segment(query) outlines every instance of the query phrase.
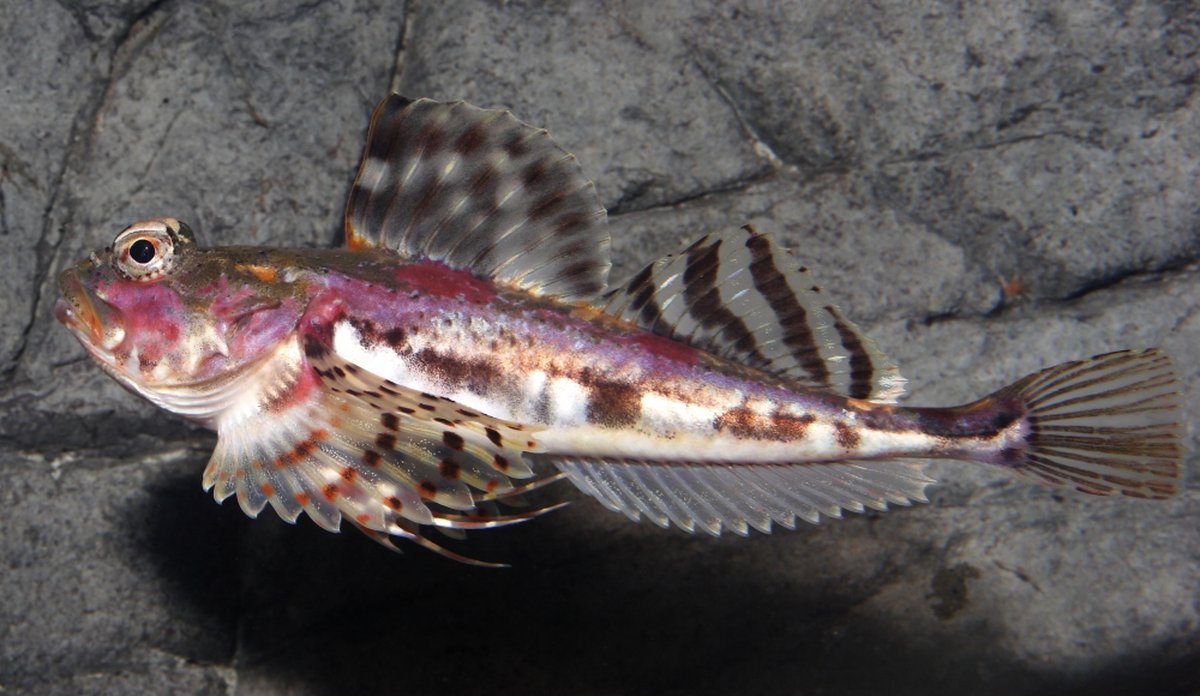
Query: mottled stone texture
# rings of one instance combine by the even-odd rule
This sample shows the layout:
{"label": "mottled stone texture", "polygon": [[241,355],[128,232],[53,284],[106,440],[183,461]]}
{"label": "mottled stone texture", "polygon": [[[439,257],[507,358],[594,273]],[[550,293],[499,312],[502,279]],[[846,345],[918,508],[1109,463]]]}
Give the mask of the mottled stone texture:
{"label": "mottled stone texture", "polygon": [[414,552],[398,557],[355,535],[329,536],[308,522],[246,521],[233,504],[217,508],[198,486],[212,436],[139,403],[100,373],[51,317],[54,274],[135,219],[168,214],[189,221],[207,243],[331,244],[372,105],[389,90],[511,108],[577,153],[611,211],[617,276],[709,230],[750,222],[797,247],[831,294],[900,362],[918,404],[947,404],[974,398],[1042,365],[1116,348],[1162,345],[1178,358],[1192,427],[1200,411],[1200,212],[1200,109],[1197,87],[1200,10],[1191,2],[787,3],[330,1],[302,3],[66,0],[0,3],[0,308],[6,319],[0,331],[0,691],[7,693],[570,693],[575,694],[1196,692],[1200,687],[1200,483],[1169,503],[1096,499],[1039,489],[984,468],[940,463],[933,504],[766,536],[712,540],[630,523],[588,500],[522,529],[475,535],[472,552],[514,562],[514,571],[480,571]]}

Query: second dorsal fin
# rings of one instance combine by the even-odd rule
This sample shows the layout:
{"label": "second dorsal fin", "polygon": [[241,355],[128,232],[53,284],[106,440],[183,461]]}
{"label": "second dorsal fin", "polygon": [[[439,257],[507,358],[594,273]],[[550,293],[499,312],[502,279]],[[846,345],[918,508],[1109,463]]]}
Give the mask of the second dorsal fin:
{"label": "second dorsal fin", "polygon": [[903,393],[905,381],[893,363],[840,312],[788,250],[777,247],[768,236],[747,225],[735,231],[704,236],[678,254],[668,256],[646,267],[625,285],[606,294],[604,311],[635,323],[658,334],[681,340],[725,358],[791,379],[809,387],[830,390],[849,397],[892,403]]}
{"label": "second dorsal fin", "polygon": [[589,299],[605,289],[610,263],[606,214],[590,181],[584,177],[575,158],[553,142],[545,131],[518,121],[507,111],[481,109],[462,102],[442,103],[426,99],[413,101],[393,94],[379,104],[372,117],[363,158],[348,201],[345,220],[346,242],[352,248],[386,247],[414,260],[428,259],[493,280],[521,287],[536,294],[572,300]]}

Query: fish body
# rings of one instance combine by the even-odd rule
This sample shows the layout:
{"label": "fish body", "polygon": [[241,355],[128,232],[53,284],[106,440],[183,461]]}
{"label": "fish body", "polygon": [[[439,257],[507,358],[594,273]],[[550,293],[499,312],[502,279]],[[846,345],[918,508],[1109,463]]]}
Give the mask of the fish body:
{"label": "fish body", "polygon": [[[425,526],[466,529],[520,522],[539,513],[500,514],[493,502],[563,476],[616,512],[691,531],[756,530],[924,499],[924,459],[950,458],[1003,466],[1047,484],[1157,499],[1175,493],[1180,465],[1175,378],[1168,358],[1155,349],[1119,352],[1045,369],[972,404],[954,408],[907,408],[895,403],[905,385],[895,366],[828,300],[796,258],[751,226],[703,237],[679,253],[652,263],[622,286],[606,291],[609,242],[602,209],[574,160],[544,134],[501,112],[392,96],[378,106],[347,210],[345,248],[325,250],[200,247],[186,225],[170,217],[138,223],[121,232],[110,247],[62,273],[56,314],[107,372],[136,394],[218,431],[218,445],[203,477],[219,501],[234,495],[252,517],[269,504],[289,522],[303,513],[332,531],[345,519],[384,544],[396,535],[459,558],[424,537]],[[543,462],[558,473],[536,475]]]}

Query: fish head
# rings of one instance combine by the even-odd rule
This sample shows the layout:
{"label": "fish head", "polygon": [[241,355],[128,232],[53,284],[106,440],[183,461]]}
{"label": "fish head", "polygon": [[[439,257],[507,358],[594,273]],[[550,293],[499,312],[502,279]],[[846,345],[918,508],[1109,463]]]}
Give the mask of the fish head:
{"label": "fish head", "polygon": [[305,307],[303,292],[293,273],[279,271],[280,265],[267,249],[199,247],[189,227],[172,217],[137,222],[118,233],[111,245],[59,274],[60,297],[55,306],[55,317],[71,331],[92,356],[120,384],[170,410],[171,394],[205,394],[267,355],[294,330]]}

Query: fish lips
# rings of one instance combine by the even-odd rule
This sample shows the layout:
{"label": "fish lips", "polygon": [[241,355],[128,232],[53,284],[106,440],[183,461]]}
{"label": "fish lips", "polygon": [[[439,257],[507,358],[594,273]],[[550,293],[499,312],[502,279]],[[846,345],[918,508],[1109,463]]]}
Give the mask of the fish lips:
{"label": "fish lips", "polygon": [[54,312],[56,319],[91,346],[111,351],[119,346],[125,338],[124,322],[121,310],[99,298],[80,278],[78,268],[71,268],[61,273],[58,280],[61,297],[55,303]]}

